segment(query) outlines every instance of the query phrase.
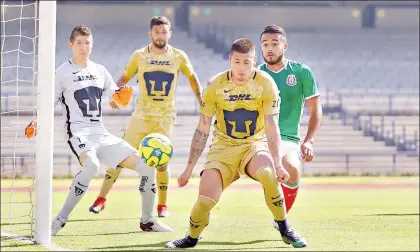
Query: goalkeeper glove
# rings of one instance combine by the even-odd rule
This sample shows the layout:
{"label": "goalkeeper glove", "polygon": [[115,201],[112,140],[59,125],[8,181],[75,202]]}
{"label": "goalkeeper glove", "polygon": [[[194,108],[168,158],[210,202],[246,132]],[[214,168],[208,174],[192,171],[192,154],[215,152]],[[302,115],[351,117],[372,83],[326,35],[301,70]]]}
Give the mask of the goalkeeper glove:
{"label": "goalkeeper glove", "polygon": [[32,121],[29,123],[30,124],[26,126],[25,130],[25,134],[28,139],[33,138],[31,137],[36,136],[37,132],[37,123],[36,121]]}
{"label": "goalkeeper glove", "polygon": [[133,88],[132,88],[128,86],[124,86],[117,90],[116,90],[112,97],[112,101],[118,105],[118,106],[123,108],[127,106],[129,103],[130,102],[133,91]]}

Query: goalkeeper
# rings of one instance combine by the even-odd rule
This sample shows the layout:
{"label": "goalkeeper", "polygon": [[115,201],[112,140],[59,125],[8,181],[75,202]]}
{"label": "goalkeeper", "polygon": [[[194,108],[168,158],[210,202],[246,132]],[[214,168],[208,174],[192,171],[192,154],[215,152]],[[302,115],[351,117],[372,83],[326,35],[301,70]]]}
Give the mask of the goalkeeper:
{"label": "goalkeeper", "polygon": [[[138,155],[137,150],[123,140],[109,133],[103,125],[100,101],[105,96],[112,95],[117,88],[110,74],[103,66],[88,59],[92,49],[93,39],[90,29],[84,26],[78,26],[73,29],[70,38],[70,46],[72,50],[72,58],[57,68],[55,84],[55,101],[57,105],[60,101],[65,108],[66,126],[68,138],[68,145],[81,164],[82,168],[73,179],[68,196],[62,208],[52,223],[51,232],[54,237],[66,224],[70,214],[86,193],[90,183],[99,169],[101,163],[105,164],[114,169],[119,165],[137,171],[142,177],[139,189],[142,197],[142,210],[141,225],[151,227],[145,231],[166,232],[171,232],[172,229],[161,223],[152,216],[155,199],[155,169],[146,165]],[[27,138],[35,137],[38,123],[32,122],[25,128],[25,134]],[[119,100],[118,93],[113,97]]]}
{"label": "goalkeeper", "polygon": [[[192,89],[199,102],[201,102],[201,89],[199,81],[187,56],[183,51],[169,45],[168,42],[171,36],[171,23],[165,16],[153,17],[150,23],[150,29],[149,33],[152,43],[134,52],[128,62],[122,76],[117,84],[120,87],[126,87],[126,85],[137,73],[137,81],[139,88],[139,96],[136,101],[136,106],[128,125],[123,139],[137,149],[142,139],[147,135],[151,133],[161,133],[171,138],[176,113],[175,106],[175,94],[179,70],[188,79]],[[158,203],[157,209],[159,217],[165,217],[169,215],[167,208],[167,193],[169,177],[169,171],[167,167],[161,167],[157,173]],[[116,180],[120,174],[122,169],[115,170],[110,168],[106,173],[99,196],[90,208],[91,212],[98,213],[105,208],[106,197]],[[119,107],[123,107],[128,104],[130,92],[126,92],[127,98],[124,99],[125,94],[120,96]],[[116,104],[117,100],[111,101],[111,106],[117,108]],[[141,226],[143,230],[149,227]]]}

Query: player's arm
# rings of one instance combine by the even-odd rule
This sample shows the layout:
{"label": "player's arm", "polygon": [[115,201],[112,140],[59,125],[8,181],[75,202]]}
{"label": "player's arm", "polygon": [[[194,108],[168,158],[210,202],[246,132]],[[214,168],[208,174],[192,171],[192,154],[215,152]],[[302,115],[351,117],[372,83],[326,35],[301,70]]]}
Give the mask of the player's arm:
{"label": "player's arm", "polygon": [[137,74],[138,68],[139,54],[136,50],[131,56],[124,70],[122,75],[116,84],[119,89],[115,91],[115,93],[112,97],[110,102],[110,106],[114,109],[118,109],[120,107],[125,107],[129,104],[133,90],[131,87],[127,86],[127,83]]}
{"label": "player's arm", "polygon": [[183,74],[187,79],[188,80],[192,90],[197,99],[200,105],[202,99],[201,95],[202,93],[202,89],[198,78],[194,71],[193,67],[188,57],[185,53],[182,53],[182,60],[180,65],[180,69]]}
{"label": "player's arm", "polygon": [[279,114],[278,113],[274,114],[265,115],[265,127],[267,138],[268,146],[274,162],[275,167],[277,168],[282,166],[281,149],[281,141],[280,130],[278,126]]}
{"label": "player's arm", "polygon": [[109,103],[112,109],[117,109],[121,107],[123,108],[127,106],[130,102],[133,91],[133,88],[126,86],[120,87],[118,88],[111,75],[105,67],[103,67],[104,85],[104,90],[103,95],[106,96],[110,96],[110,101]]}
{"label": "player's arm", "polygon": [[104,84],[103,96],[112,96],[117,89],[118,91],[118,88],[114,80],[108,70],[104,67],[103,68]]}
{"label": "player's arm", "polygon": [[140,52],[136,51],[130,56],[130,58],[127,64],[126,65],[122,75],[118,81],[117,82],[117,86],[120,87],[126,86],[129,81],[136,75],[138,70],[139,57],[139,53]]}
{"label": "player's arm", "polygon": [[55,75],[55,83],[54,100],[54,108],[61,102],[63,91],[64,91],[60,80],[60,74],[56,72]]}
{"label": "player's arm", "polygon": [[279,95],[279,91],[274,81],[270,76],[268,79],[263,94],[263,104],[265,129],[267,138],[268,147],[272,156],[277,175],[280,182],[286,182],[290,176],[287,172],[282,166],[281,147],[281,141],[280,128],[278,125],[281,100]]}
{"label": "player's arm", "polygon": [[178,179],[178,183],[181,187],[187,185],[188,181],[191,176],[192,172],[204,149],[205,148],[210,131],[212,120],[215,110],[216,106],[215,101],[215,92],[214,88],[210,84],[203,90],[203,98],[200,104],[200,117],[199,122],[194,133],[191,145],[190,150],[187,166],[185,170],[182,175]]}
{"label": "player's arm", "polygon": [[310,115],[308,125],[307,133],[305,138],[303,142],[309,142],[313,143],[314,141],[315,136],[320,127],[321,122],[323,114],[321,101],[319,96],[316,96],[306,100],[306,102],[310,111]]}
{"label": "player's arm", "polygon": [[199,122],[194,133],[192,140],[188,162],[186,170],[191,171],[192,171],[201,155],[206,145],[207,141],[210,131],[212,119],[212,116],[208,116],[201,113],[200,112],[200,117]]}
{"label": "player's arm", "polygon": [[313,155],[313,151],[312,146],[316,134],[319,129],[321,122],[323,114],[322,110],[322,106],[320,96],[316,82],[313,74],[311,70],[308,66],[304,65],[302,69],[302,73],[303,90],[305,99],[307,104],[310,111],[310,116],[308,124],[307,134],[302,143],[301,148],[302,156],[305,161],[308,162],[312,161]]}
{"label": "player's arm", "polygon": [[202,97],[203,99],[200,104],[200,118],[193,137],[191,146],[190,153],[186,170],[192,171],[205,147],[209,134],[211,126],[212,118],[215,112],[216,105],[215,98],[216,93],[213,85],[209,84],[205,89]]}
{"label": "player's arm", "polygon": [[[55,74],[54,103],[54,108],[56,108],[57,104],[61,102],[62,92],[63,94],[63,88],[60,81],[60,74],[56,72]],[[36,121],[32,121],[26,126],[25,131],[25,136],[29,139],[37,135],[37,123]]]}

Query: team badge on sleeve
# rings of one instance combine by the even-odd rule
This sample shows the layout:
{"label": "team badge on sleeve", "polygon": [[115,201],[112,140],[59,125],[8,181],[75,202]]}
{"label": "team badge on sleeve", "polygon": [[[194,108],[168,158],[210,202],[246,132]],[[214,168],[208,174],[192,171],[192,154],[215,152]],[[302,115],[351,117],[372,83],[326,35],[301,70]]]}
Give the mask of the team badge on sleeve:
{"label": "team badge on sleeve", "polygon": [[289,74],[286,79],[286,84],[290,86],[295,86],[297,83],[296,76],[292,74]]}

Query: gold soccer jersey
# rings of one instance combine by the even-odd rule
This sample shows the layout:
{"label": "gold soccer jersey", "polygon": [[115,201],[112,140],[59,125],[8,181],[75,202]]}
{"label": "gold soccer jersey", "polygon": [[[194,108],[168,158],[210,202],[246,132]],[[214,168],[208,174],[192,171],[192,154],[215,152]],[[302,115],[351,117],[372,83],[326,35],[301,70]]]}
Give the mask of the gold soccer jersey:
{"label": "gold soccer jersey", "polygon": [[215,115],[215,123],[214,140],[213,145],[221,144],[236,145],[254,142],[265,138],[264,115],[279,113],[280,102],[278,89],[273,79],[267,74],[260,70],[254,70],[252,77],[246,85],[237,85],[232,82],[231,72],[227,71],[220,73],[212,78],[207,84],[207,87],[204,89],[200,111],[203,115],[210,116]]}
{"label": "gold soccer jersey", "polygon": [[145,47],[135,51],[130,58],[123,74],[124,81],[127,82],[137,74],[137,79],[139,90],[139,95],[136,100],[136,106],[132,115],[140,119],[161,122],[168,122],[173,123],[176,115],[175,102],[175,96],[178,77],[180,70],[188,79],[193,73],[193,68],[187,56],[183,51],[168,45],[166,53],[160,54],[152,53],[151,44]]}

